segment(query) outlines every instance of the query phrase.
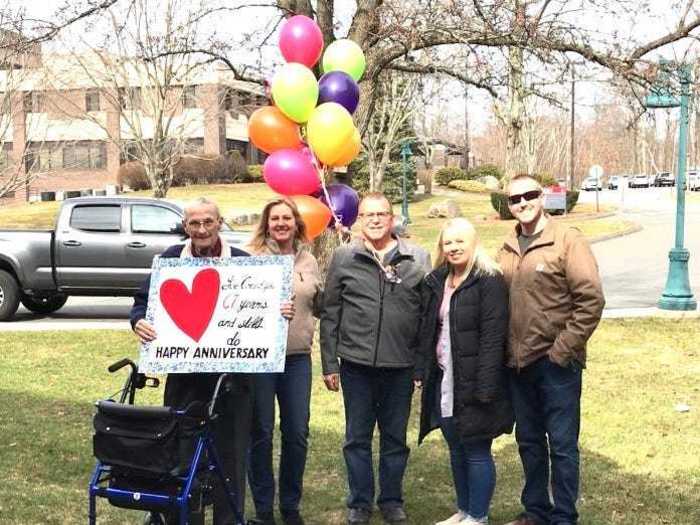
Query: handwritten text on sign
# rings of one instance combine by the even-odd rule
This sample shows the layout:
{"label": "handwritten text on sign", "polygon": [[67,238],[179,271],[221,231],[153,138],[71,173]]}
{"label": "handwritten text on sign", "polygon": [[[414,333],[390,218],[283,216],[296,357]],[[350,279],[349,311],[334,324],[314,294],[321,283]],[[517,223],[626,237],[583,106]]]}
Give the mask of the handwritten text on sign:
{"label": "handwritten text on sign", "polygon": [[156,328],[157,339],[141,346],[140,370],[153,373],[229,372],[280,372],[284,370],[288,323],[280,316],[280,304],[291,296],[293,258],[289,256],[260,256],[254,257],[206,258],[154,258],[146,319]]}

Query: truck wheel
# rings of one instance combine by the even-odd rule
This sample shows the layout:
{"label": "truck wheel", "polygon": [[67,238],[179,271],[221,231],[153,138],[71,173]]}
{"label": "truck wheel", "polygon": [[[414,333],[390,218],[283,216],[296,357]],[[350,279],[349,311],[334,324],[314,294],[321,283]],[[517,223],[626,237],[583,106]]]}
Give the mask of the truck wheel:
{"label": "truck wheel", "polygon": [[3,270],[0,270],[0,321],[6,321],[11,319],[14,315],[18,307],[20,298],[20,293],[18,284],[14,277],[9,273]]}
{"label": "truck wheel", "polygon": [[22,304],[29,310],[35,313],[42,314],[49,314],[61,308],[67,300],[67,296],[63,294],[54,294],[54,295],[43,297],[37,297],[22,295],[20,299]]}

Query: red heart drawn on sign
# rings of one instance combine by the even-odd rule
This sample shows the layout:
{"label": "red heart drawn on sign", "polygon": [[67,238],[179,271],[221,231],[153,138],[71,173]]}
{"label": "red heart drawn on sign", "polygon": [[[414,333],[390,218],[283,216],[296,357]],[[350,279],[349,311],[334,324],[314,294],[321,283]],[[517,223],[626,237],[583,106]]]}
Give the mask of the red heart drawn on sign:
{"label": "red heart drawn on sign", "polygon": [[169,279],[162,283],[160,289],[160,299],[163,306],[177,327],[194,340],[198,342],[206,330],[212,318],[217,302],[219,294],[220,278],[217,270],[213,268],[208,268],[197,273],[192,283],[192,291],[190,292],[182,281],[175,279]]}

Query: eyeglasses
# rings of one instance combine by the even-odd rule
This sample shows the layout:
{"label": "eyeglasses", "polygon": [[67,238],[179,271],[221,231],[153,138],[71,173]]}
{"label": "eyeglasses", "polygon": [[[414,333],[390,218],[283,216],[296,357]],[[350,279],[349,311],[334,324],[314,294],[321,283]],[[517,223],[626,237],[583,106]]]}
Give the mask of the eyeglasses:
{"label": "eyeglasses", "polygon": [[203,227],[207,230],[212,229],[216,225],[218,225],[218,221],[211,219],[206,219],[202,221],[197,221],[195,220],[186,222],[187,227],[191,229],[198,230]]}
{"label": "eyeglasses", "polygon": [[376,218],[379,219],[384,219],[392,215],[392,212],[386,211],[382,211],[380,212],[373,212],[363,213],[359,214],[360,217],[365,220],[371,220]]}
{"label": "eyeglasses", "polygon": [[542,193],[540,190],[532,190],[520,194],[512,195],[508,196],[508,201],[510,205],[516,205],[520,203],[522,199],[529,202],[536,199],[540,197]]}

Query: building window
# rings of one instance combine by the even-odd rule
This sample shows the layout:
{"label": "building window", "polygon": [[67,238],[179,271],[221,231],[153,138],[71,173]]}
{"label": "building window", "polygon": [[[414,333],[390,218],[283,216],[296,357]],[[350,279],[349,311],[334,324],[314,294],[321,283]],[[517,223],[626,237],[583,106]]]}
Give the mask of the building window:
{"label": "building window", "polygon": [[85,95],[85,99],[86,111],[89,112],[96,111],[100,111],[100,96],[99,91],[95,90],[88,90]]}
{"label": "building window", "polygon": [[62,168],[70,170],[106,169],[106,143],[97,141],[82,141],[63,146],[63,161]]}
{"label": "building window", "polygon": [[236,91],[232,88],[225,88],[221,98],[221,104],[223,110],[230,111],[235,110],[238,105],[238,95]]}
{"label": "building window", "polygon": [[13,147],[13,142],[5,142],[0,149],[0,171],[3,171],[9,167],[11,161],[10,157]]}
{"label": "building window", "polygon": [[28,173],[42,173],[63,168],[62,161],[62,143],[50,142],[44,142],[42,143],[32,143],[28,144],[24,158],[25,168]]}
{"label": "building window", "polygon": [[138,144],[134,141],[126,141],[121,143],[120,152],[120,164],[133,161],[140,160],[140,150]]}
{"label": "building window", "polygon": [[204,138],[194,138],[192,139],[187,139],[183,144],[183,150],[184,154],[198,154],[203,152],[204,144]]}
{"label": "building window", "polygon": [[44,106],[43,94],[42,93],[30,91],[24,93],[23,102],[24,113],[39,113],[43,112]]}
{"label": "building window", "polygon": [[122,109],[127,110],[137,110],[141,108],[142,104],[142,91],[140,87],[131,87],[129,88],[119,88],[118,92],[119,102]]}
{"label": "building window", "polygon": [[196,86],[184,86],[182,93],[182,102],[183,108],[197,108],[197,93]]}

